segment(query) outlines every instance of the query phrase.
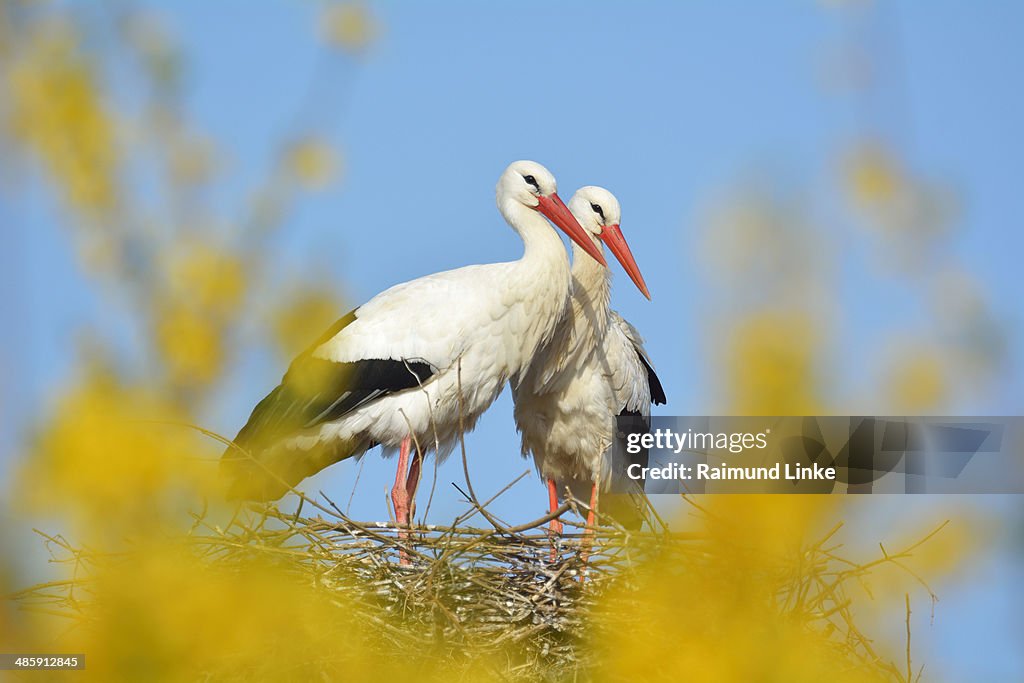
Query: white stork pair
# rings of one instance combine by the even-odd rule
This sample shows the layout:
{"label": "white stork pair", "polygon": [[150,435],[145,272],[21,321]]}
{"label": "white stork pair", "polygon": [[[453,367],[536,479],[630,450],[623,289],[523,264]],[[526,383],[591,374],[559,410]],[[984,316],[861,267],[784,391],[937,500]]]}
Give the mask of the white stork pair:
{"label": "white stork pair", "polygon": [[[591,527],[597,488],[607,482],[613,416],[626,412],[648,414],[651,398],[664,402],[664,395],[634,329],[609,308],[610,283],[600,244],[605,242],[646,297],[649,293],[619,228],[619,206],[613,195],[599,188],[583,188],[571,199],[572,213],[558,196],[553,174],[536,162],[518,161],[506,168],[497,185],[497,204],[502,215],[524,240],[525,252],[518,261],[465,267],[420,278],[387,289],[339,320],[291,364],[279,385],[259,403],[221,460],[232,498],[273,500],[302,480],[338,461],[360,456],[376,445],[400,451],[392,497],[397,524],[408,526],[424,454],[433,451],[443,460],[510,381],[515,391],[517,424],[523,433],[523,452],[532,451],[540,474],[548,480],[552,509],[556,508],[558,486],[581,480],[592,482]],[[545,217],[574,240],[572,271],[563,244]]]}

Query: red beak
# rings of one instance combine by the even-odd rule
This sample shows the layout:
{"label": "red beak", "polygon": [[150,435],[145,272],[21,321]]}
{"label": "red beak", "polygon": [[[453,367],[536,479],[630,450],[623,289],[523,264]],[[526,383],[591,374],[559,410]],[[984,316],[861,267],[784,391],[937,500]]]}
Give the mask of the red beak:
{"label": "red beak", "polygon": [[581,247],[592,257],[606,268],[607,263],[601,252],[564,203],[555,192],[548,196],[541,195],[538,199],[539,203],[537,209],[555,225],[565,232],[570,238]]}
{"label": "red beak", "polygon": [[613,253],[633,282],[649,301],[651,298],[650,293],[618,224],[607,226],[602,231],[601,238]]}

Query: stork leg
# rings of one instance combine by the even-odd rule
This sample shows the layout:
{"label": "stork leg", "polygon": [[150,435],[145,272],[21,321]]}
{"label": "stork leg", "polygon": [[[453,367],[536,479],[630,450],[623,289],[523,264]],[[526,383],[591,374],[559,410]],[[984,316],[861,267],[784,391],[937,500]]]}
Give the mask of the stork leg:
{"label": "stork leg", "polygon": [[[547,483],[549,498],[549,513],[553,513],[558,507],[558,499],[556,485],[553,479],[548,479]],[[549,522],[549,527],[552,533],[560,536],[564,527],[558,518],[554,518]]]}
{"label": "stork leg", "polygon": [[[560,520],[557,517],[550,520],[549,527],[552,537],[553,544],[551,552],[551,561],[554,562],[557,557],[557,545],[554,545],[562,534],[563,526]],[[548,479],[547,483],[549,498],[549,514],[558,509],[558,499],[556,485],[553,479]]]}
{"label": "stork leg", "polygon": [[414,520],[416,511],[415,498],[418,487],[420,481],[423,457],[420,450],[416,449],[413,453],[405,485],[408,500],[409,518],[410,523]]}
{"label": "stork leg", "polygon": [[399,526],[405,526],[408,522],[409,498],[406,486],[406,472],[409,466],[409,458],[411,447],[411,439],[407,437],[401,442],[394,486],[391,491],[391,498],[394,508],[396,519]]}
{"label": "stork leg", "polygon": [[[409,458],[411,447],[411,438],[407,437],[401,441],[395,482],[390,493],[395,512],[397,526],[400,530],[398,535],[401,542],[406,542],[409,536],[406,528],[409,522],[410,498],[407,486],[407,470],[409,466]],[[410,564],[407,552],[401,549],[400,554],[400,564],[405,565]]]}
{"label": "stork leg", "polygon": [[587,522],[588,531],[593,532],[593,527],[595,526],[597,506],[598,504],[597,494],[598,488],[596,482],[592,486],[592,490],[589,507]]}
{"label": "stork leg", "polygon": [[581,561],[586,564],[589,554],[595,531],[594,531],[598,501],[598,487],[596,481],[592,486],[588,516],[587,517],[587,527],[584,534],[581,551]]}

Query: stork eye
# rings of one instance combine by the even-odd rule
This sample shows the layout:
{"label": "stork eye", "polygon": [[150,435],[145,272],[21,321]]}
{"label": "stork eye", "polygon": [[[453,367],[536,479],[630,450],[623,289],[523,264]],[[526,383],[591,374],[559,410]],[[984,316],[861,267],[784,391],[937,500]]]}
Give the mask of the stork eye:
{"label": "stork eye", "polygon": [[540,190],[539,185],[537,181],[533,175],[525,175],[524,178],[525,182],[531,185],[539,191]]}
{"label": "stork eye", "polygon": [[591,203],[591,207],[593,211],[597,213],[603,221],[605,219],[605,215],[601,206],[595,203]]}

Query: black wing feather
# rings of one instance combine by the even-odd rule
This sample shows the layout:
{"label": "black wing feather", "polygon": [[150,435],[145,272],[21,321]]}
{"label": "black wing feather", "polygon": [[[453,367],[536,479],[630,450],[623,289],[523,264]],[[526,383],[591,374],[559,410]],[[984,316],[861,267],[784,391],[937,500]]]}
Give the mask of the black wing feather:
{"label": "black wing feather", "polygon": [[647,372],[652,404],[657,405],[663,405],[667,403],[667,399],[662,385],[653,367],[642,352],[637,348],[637,354],[646,369]]}

